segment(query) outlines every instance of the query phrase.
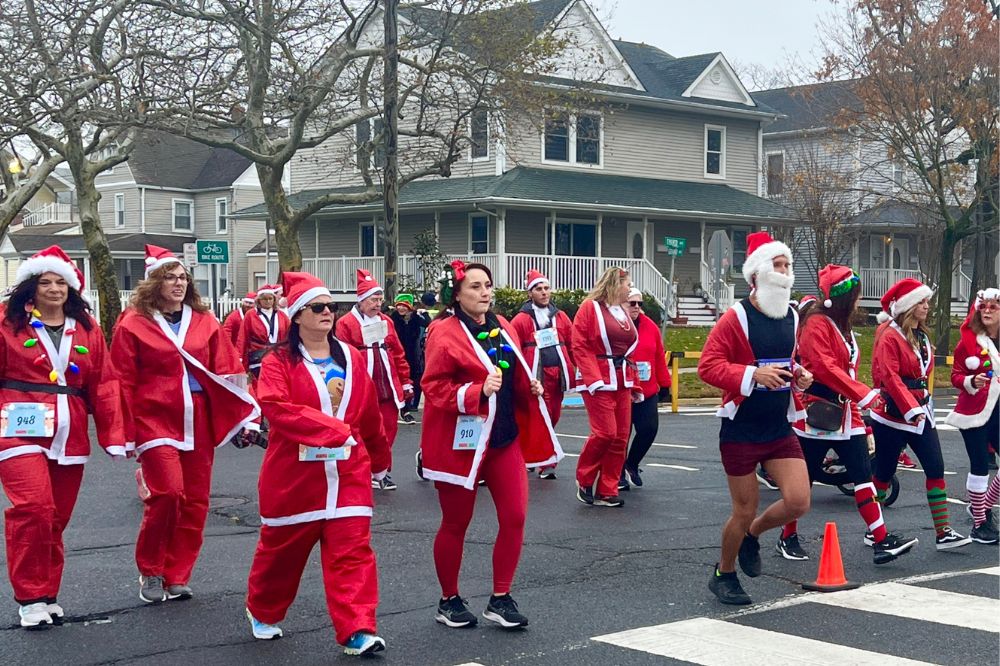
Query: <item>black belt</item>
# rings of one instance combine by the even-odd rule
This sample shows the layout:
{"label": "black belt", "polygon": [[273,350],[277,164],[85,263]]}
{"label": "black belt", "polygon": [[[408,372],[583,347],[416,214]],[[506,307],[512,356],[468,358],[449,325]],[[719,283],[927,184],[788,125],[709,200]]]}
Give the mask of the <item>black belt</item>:
{"label": "black belt", "polygon": [[29,392],[38,392],[50,394],[56,394],[71,395],[80,397],[84,397],[84,391],[78,387],[64,386],[56,384],[46,384],[3,379],[5,380],[0,380],[0,388]]}
{"label": "black belt", "polygon": [[926,390],[928,387],[928,380],[925,376],[920,378],[900,378],[903,383],[908,389],[919,390],[921,389]]}
{"label": "black belt", "polygon": [[626,357],[622,355],[597,355],[597,358],[603,359],[612,360],[615,367],[622,367],[626,362]]}
{"label": "black belt", "polygon": [[846,398],[832,389],[825,385],[815,381],[809,387],[805,392],[808,394],[827,401],[835,403],[841,403],[846,402]]}

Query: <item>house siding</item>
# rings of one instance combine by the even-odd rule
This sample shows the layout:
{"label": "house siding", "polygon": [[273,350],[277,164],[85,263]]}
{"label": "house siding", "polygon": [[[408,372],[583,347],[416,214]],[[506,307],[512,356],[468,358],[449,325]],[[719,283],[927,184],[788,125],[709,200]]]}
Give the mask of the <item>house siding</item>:
{"label": "house siding", "polygon": [[[534,211],[512,210],[508,209],[505,222],[506,228],[506,234],[505,243],[507,252],[515,254],[543,254],[546,247],[546,221],[549,216],[545,211]],[[511,276],[512,281],[519,276]]]}
{"label": "house siding", "polygon": [[[122,233],[139,233],[141,224],[140,213],[140,203],[139,190],[133,186],[125,186],[120,189],[116,187],[99,191],[100,197],[98,204],[98,211],[104,231],[109,234]],[[114,203],[116,194],[124,194],[125,204],[125,227],[115,228],[115,216]]]}

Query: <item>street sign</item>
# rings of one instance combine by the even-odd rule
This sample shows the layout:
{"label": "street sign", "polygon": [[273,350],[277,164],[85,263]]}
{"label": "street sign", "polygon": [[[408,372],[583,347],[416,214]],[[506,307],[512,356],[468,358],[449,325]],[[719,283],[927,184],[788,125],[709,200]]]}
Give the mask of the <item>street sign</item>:
{"label": "street sign", "polygon": [[197,240],[197,263],[202,264],[222,264],[229,263],[229,248],[228,241],[204,240]]}
{"label": "street sign", "polygon": [[196,243],[183,243],[183,260],[185,265],[189,268],[198,265],[198,252]]}
{"label": "street sign", "polygon": [[668,237],[664,237],[664,245],[669,256],[683,256],[686,250],[687,238]]}

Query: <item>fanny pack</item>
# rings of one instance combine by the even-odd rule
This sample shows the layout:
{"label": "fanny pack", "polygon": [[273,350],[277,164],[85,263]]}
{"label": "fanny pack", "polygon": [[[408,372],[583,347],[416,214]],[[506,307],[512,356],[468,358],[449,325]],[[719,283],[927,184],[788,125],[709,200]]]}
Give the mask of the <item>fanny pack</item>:
{"label": "fanny pack", "polygon": [[846,399],[825,385],[815,382],[805,392],[816,399],[806,407],[806,424],[818,430],[831,431],[838,431],[842,427]]}
{"label": "fanny pack", "polygon": [[[880,393],[884,401],[886,414],[896,419],[905,420],[904,416],[887,391],[883,388]],[[926,390],[928,386],[926,378],[900,378],[907,388],[913,390]],[[923,407],[929,403],[930,399],[929,394],[916,399],[919,406]]]}
{"label": "fanny pack", "polygon": [[264,356],[268,350],[267,348],[259,349],[260,350],[251,351],[248,356],[250,365],[260,365]]}

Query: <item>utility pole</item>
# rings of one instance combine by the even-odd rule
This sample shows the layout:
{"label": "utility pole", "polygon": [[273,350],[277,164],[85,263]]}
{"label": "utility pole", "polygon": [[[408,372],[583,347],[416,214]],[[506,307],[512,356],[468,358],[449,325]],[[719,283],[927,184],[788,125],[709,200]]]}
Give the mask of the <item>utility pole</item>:
{"label": "utility pole", "polygon": [[384,108],[383,137],[385,149],[385,163],[383,176],[384,220],[384,260],[385,268],[384,287],[386,301],[391,304],[395,298],[398,286],[397,274],[398,254],[398,195],[399,191],[398,174],[398,34],[397,16],[399,0],[384,0],[384,65],[383,74]]}

